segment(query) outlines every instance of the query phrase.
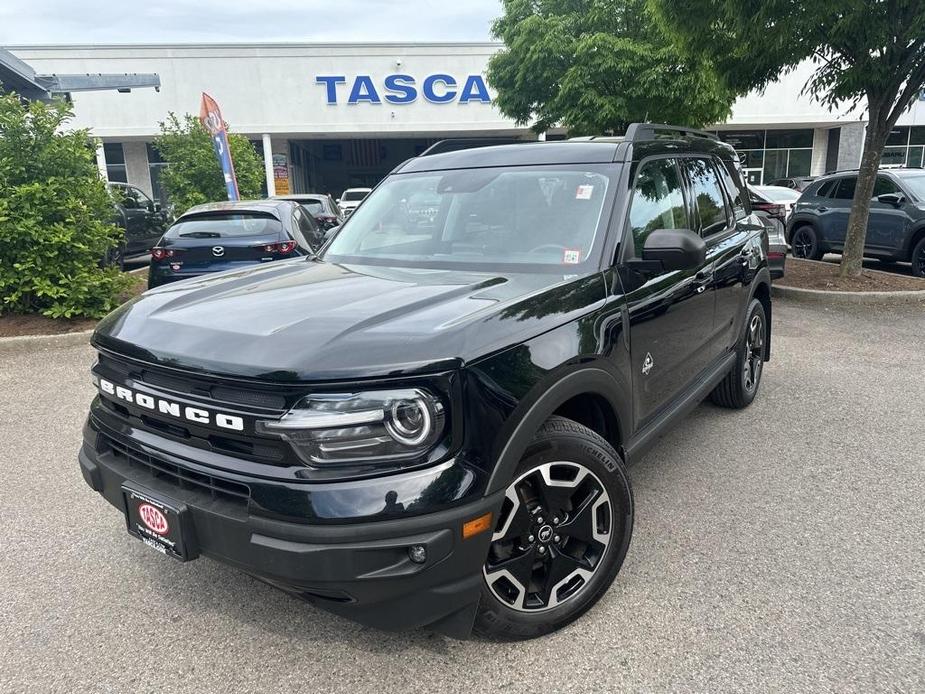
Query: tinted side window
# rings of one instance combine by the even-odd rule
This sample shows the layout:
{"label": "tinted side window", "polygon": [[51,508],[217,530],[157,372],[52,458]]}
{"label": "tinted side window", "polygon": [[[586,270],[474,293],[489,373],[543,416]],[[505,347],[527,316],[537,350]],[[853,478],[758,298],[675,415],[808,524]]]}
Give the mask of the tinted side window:
{"label": "tinted side window", "polygon": [[856,177],[849,177],[840,180],[833,196],[834,198],[842,200],[853,200],[856,186]]}
{"label": "tinted side window", "polygon": [[740,177],[731,173],[727,166],[719,165],[718,167],[726,188],[732,207],[734,220],[742,219],[747,215],[743,201],[742,191],[736,181],[740,180]]}
{"label": "tinted side window", "polygon": [[690,178],[692,194],[697,204],[697,215],[700,226],[701,235],[706,237],[724,230],[728,226],[728,221],[725,203],[715,166],[710,161],[703,159],[685,159],[684,164]]}
{"label": "tinted side window", "polygon": [[818,190],[816,193],[817,196],[822,197],[831,197],[838,183],[837,179],[825,182]]}
{"label": "tinted side window", "polygon": [[643,164],[637,176],[632,195],[630,214],[630,225],[632,230],[636,255],[641,256],[643,245],[649,234],[656,229],[676,229],[691,228],[684,199],[679,172],[675,160],[669,159],[656,159]]}
{"label": "tinted side window", "polygon": [[884,176],[877,176],[877,177],[873,193],[873,197],[875,198],[880,195],[887,194],[901,193],[896,184],[888,178]]}

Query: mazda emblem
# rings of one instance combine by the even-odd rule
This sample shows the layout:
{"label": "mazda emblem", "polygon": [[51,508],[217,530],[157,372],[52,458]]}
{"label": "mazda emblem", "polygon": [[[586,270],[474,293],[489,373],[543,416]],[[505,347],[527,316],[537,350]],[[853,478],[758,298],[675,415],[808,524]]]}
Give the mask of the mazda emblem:
{"label": "mazda emblem", "polygon": [[212,248],[212,252],[215,257],[221,257],[223,256],[225,251],[224,247],[220,246],[215,246],[213,247]]}

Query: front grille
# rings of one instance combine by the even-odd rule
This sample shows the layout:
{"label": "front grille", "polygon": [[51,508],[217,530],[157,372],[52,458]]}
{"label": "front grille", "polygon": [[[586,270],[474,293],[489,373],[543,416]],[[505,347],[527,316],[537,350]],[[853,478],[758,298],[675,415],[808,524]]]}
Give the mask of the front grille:
{"label": "front grille", "polygon": [[156,479],[181,488],[207,493],[213,498],[229,501],[245,506],[250,498],[250,490],[248,486],[240,483],[196,472],[155,457],[100,432],[99,450],[104,451],[108,450],[116,459],[127,463],[131,466],[146,472]]}
{"label": "front grille", "polygon": [[242,388],[217,384],[215,380],[193,374],[181,375],[117,359],[102,352],[99,356],[99,364],[125,378],[133,378],[156,388],[181,394],[190,395],[245,407],[255,407],[282,412],[286,410],[286,399],[284,395],[261,388]]}

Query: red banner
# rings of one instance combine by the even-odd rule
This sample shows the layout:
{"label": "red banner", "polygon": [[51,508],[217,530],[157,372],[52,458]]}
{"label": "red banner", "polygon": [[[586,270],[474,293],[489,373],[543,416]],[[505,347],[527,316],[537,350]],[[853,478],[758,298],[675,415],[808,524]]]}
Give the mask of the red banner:
{"label": "red banner", "polygon": [[215,152],[220,164],[229,200],[235,201],[240,198],[233,163],[229,146],[226,127],[217,102],[210,96],[203,92],[201,101],[200,114],[199,118],[203,126],[209,133],[212,140]]}

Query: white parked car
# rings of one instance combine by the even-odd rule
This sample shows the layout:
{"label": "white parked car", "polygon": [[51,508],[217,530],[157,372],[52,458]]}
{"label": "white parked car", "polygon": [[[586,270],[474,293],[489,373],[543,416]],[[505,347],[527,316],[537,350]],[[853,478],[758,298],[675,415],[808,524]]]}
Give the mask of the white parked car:
{"label": "white parked car", "polygon": [[341,196],[336,202],[344,214],[345,217],[350,215],[362,201],[371,192],[371,188],[353,188],[344,190]]}
{"label": "white parked car", "polygon": [[781,186],[767,185],[769,186],[750,186],[752,209],[761,210],[778,219],[785,225],[794,204],[801,195],[800,191]]}

